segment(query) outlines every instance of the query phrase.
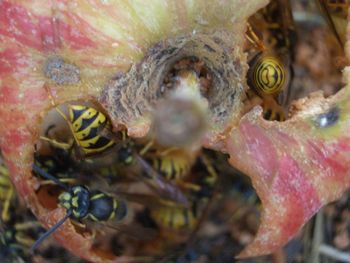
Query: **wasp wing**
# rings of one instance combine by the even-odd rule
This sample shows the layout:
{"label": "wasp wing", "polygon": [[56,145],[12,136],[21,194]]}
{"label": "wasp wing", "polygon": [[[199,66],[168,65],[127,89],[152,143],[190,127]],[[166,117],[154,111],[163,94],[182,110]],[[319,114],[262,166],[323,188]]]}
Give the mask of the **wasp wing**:
{"label": "wasp wing", "polygon": [[163,199],[153,195],[147,194],[138,193],[122,192],[118,191],[118,193],[117,194],[113,194],[107,193],[110,195],[119,199],[122,198],[130,202],[132,202],[137,203],[149,208],[156,208],[160,206],[174,207],[181,208],[187,207],[187,205],[182,204],[167,199]]}
{"label": "wasp wing", "polygon": [[343,27],[340,23],[340,20],[333,16],[329,11],[329,9],[327,5],[327,1],[325,0],[316,0],[321,11],[326,20],[326,21],[334,34],[336,37],[341,47],[345,46],[344,45],[344,40],[341,36],[339,30],[340,32],[340,28],[345,27],[346,29],[346,20],[345,18],[345,23]]}
{"label": "wasp wing", "polygon": [[171,200],[187,206],[189,205],[188,199],[185,195],[181,190],[181,189],[172,183],[163,178],[157,171],[155,171],[151,165],[141,157],[139,155],[135,155],[137,160],[144,170],[145,173],[138,176],[153,190],[160,196],[163,198]]}
{"label": "wasp wing", "polygon": [[134,239],[142,241],[148,241],[153,239],[158,235],[158,231],[156,229],[144,227],[138,224],[134,223],[129,225],[130,224],[122,224],[118,223],[117,225],[113,225],[102,222],[98,223],[108,228],[118,231],[118,234],[123,234]]}

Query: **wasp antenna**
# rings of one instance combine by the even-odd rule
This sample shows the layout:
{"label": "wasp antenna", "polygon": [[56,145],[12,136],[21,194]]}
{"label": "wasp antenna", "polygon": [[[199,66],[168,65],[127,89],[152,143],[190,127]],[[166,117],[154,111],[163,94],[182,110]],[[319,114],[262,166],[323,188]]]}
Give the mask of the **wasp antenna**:
{"label": "wasp antenna", "polygon": [[15,222],[14,227],[17,231],[21,231],[30,229],[34,227],[41,227],[40,223],[37,221],[27,221],[29,222],[20,223],[16,223]]}
{"label": "wasp antenna", "polygon": [[66,116],[58,107],[53,97],[51,92],[48,87],[45,87],[45,88],[47,92],[49,97],[50,97],[50,101],[53,107],[55,107],[56,110],[67,122],[68,120]]}
{"label": "wasp antenna", "polygon": [[50,180],[54,182],[65,190],[68,191],[69,191],[69,187],[65,184],[60,181],[60,180],[48,173],[44,170],[42,169],[34,163],[32,168],[34,172],[38,173],[39,174],[49,180]]}
{"label": "wasp antenna", "polygon": [[10,187],[10,188],[6,196],[6,198],[4,202],[3,203],[3,210],[1,216],[1,217],[3,220],[4,221],[9,221],[11,216],[10,215],[9,213],[10,209],[10,205],[12,198],[14,195],[14,190],[11,184]]}
{"label": "wasp antenna", "polygon": [[55,106],[55,110],[62,116],[62,118],[68,122],[69,122],[69,121],[66,116],[58,107],[59,106]]}
{"label": "wasp antenna", "polygon": [[251,42],[256,48],[262,52],[263,51],[266,49],[264,45],[253,29],[250,23],[247,23],[247,32],[246,36],[249,42]]}
{"label": "wasp antenna", "polygon": [[35,242],[32,246],[29,253],[34,254],[35,251],[43,241],[59,228],[71,215],[73,213],[69,211],[65,216],[64,218],[63,218],[47,231],[37,240]]}

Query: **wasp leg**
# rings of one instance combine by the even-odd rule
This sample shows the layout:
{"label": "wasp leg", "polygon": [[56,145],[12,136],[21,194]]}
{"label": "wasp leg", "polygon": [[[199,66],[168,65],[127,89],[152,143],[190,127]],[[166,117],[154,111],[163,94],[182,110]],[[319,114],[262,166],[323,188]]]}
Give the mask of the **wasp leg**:
{"label": "wasp leg", "polygon": [[95,239],[97,235],[97,230],[93,228],[92,230],[91,228],[91,236],[92,238],[90,239],[94,240],[95,240]]}
{"label": "wasp leg", "polygon": [[248,41],[258,49],[258,50],[263,51],[265,50],[265,47],[263,43],[257,35],[250,24],[251,23],[247,23],[247,28],[246,37]]}
{"label": "wasp leg", "polygon": [[157,154],[161,156],[165,156],[171,153],[171,152],[179,150],[179,148],[175,147],[171,147],[169,148],[168,148],[164,150],[163,150],[158,153]]}
{"label": "wasp leg", "polygon": [[26,247],[30,247],[34,244],[35,240],[20,233],[17,233],[15,236],[16,241],[20,244]]}
{"label": "wasp leg", "polygon": [[2,188],[0,192],[0,200],[6,200],[7,198],[8,193],[8,189],[12,187],[11,183],[9,178],[8,171],[5,167],[1,166],[0,167],[0,188]]}
{"label": "wasp leg", "polygon": [[[1,165],[0,166],[0,174],[1,175],[3,175],[5,178],[9,176],[9,174],[8,170],[5,166]],[[4,180],[6,179],[2,179],[1,180],[2,176],[0,176],[0,182],[0,183]]]}
{"label": "wasp leg", "polygon": [[141,150],[140,150],[138,154],[141,156],[145,154],[153,145],[154,144],[154,140],[149,141]]}
{"label": "wasp leg", "polygon": [[[62,178],[58,180],[62,182],[62,183],[69,184],[74,184],[76,183],[76,179],[72,178]],[[40,181],[40,186],[51,185],[56,185],[56,183],[50,180],[42,180],[44,181]]]}
{"label": "wasp leg", "polygon": [[272,97],[268,96],[266,97],[264,97],[263,106],[263,115],[264,119],[272,121],[285,121],[286,119],[284,110]]}
{"label": "wasp leg", "polygon": [[40,223],[36,221],[29,221],[31,222],[19,223],[15,224],[15,229],[19,231],[27,230],[35,227],[41,227]]}
{"label": "wasp leg", "polygon": [[86,224],[73,220],[71,220],[72,224],[82,229],[87,229],[87,228]]}
{"label": "wasp leg", "polygon": [[200,157],[203,163],[206,167],[207,171],[208,171],[209,175],[210,176],[206,177],[205,182],[210,185],[214,185],[217,182],[218,176],[213,166],[206,156],[205,155],[201,155],[201,157]]}
{"label": "wasp leg", "polygon": [[201,186],[196,184],[191,183],[187,182],[179,181],[176,183],[181,187],[185,189],[190,190],[197,192],[199,192],[201,190]]}
{"label": "wasp leg", "polygon": [[0,194],[0,201],[2,201],[6,200],[7,192],[5,192],[1,191]]}
{"label": "wasp leg", "polygon": [[14,190],[12,186],[11,186],[7,193],[6,200],[5,198],[2,214],[1,216],[3,221],[6,222],[10,220],[10,212],[9,214],[10,204],[14,194]]}
{"label": "wasp leg", "polygon": [[74,142],[73,140],[72,143],[70,143],[58,142],[57,140],[49,138],[44,136],[40,136],[40,138],[41,140],[49,142],[51,145],[55,147],[60,149],[67,150],[67,151],[71,149],[72,149]]}

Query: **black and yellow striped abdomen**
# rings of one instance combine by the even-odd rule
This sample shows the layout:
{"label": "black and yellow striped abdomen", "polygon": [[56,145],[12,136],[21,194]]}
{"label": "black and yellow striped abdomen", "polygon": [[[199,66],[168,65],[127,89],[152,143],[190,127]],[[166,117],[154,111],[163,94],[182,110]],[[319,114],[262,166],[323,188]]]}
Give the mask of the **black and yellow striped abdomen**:
{"label": "black and yellow striped abdomen", "polygon": [[1,214],[1,220],[4,222],[8,222],[11,218],[10,204],[15,195],[14,194],[14,188],[10,179],[9,172],[6,166],[2,162],[0,158],[0,199],[1,205],[0,203],[1,210],[0,208]]}
{"label": "black and yellow striped abdomen", "polygon": [[162,228],[172,229],[176,230],[183,229],[191,229],[196,225],[197,219],[193,210],[189,208],[171,207],[162,206],[155,209],[151,210],[151,216],[154,221]]}
{"label": "black and yellow striped abdomen", "polygon": [[10,180],[7,168],[4,166],[0,165],[0,201],[5,201],[8,195],[8,193],[11,189],[12,188],[12,184]]}
{"label": "black and yellow striped abdomen", "polygon": [[281,62],[277,58],[270,56],[259,55],[254,58],[250,66],[248,73],[248,84],[259,94],[263,96],[266,95],[275,95],[279,93],[284,87],[286,82],[286,72],[285,68]]}
{"label": "black and yellow striped abdomen", "polygon": [[105,150],[115,145],[114,141],[101,135],[100,131],[110,126],[106,116],[102,113],[91,107],[80,105],[69,105],[69,116],[71,124],[74,137],[77,143],[85,154],[90,155],[103,152]]}
{"label": "black and yellow striped abdomen", "polygon": [[187,175],[190,170],[192,163],[192,159],[187,156],[186,154],[181,154],[181,152],[179,151],[175,151],[165,155],[155,156],[152,159],[152,164],[153,168],[168,180],[172,180],[177,181],[183,179],[184,176]]}

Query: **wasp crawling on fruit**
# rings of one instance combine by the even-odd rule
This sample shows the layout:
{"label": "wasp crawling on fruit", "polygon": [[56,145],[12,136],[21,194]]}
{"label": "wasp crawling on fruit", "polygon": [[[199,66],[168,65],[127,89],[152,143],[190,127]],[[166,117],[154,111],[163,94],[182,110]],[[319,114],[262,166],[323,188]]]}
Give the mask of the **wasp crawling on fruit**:
{"label": "wasp crawling on fruit", "polygon": [[115,140],[109,138],[101,133],[104,131],[108,131],[111,129],[111,125],[105,114],[91,106],[88,106],[76,104],[67,104],[68,112],[68,119],[64,112],[56,105],[48,88],[46,89],[51,99],[51,102],[55,109],[67,123],[74,139],[73,141],[69,143],[57,142],[56,140],[42,136],[41,139],[45,140],[57,147],[68,150],[73,148],[74,144],[76,144],[78,153],[82,157],[87,157],[103,153],[114,146],[116,144]]}
{"label": "wasp crawling on fruit", "polygon": [[[182,187],[187,189],[189,198],[191,202],[190,206],[186,207],[179,207],[159,206],[155,208],[152,208],[150,214],[153,219],[161,228],[174,231],[183,230],[194,230],[195,228],[205,216],[206,210],[209,209],[210,202],[214,194],[218,180],[218,176],[208,156],[202,152],[198,157],[192,169],[188,170],[186,176],[184,175],[177,179]],[[193,177],[191,181],[189,177]]]}
{"label": "wasp crawling on fruit", "polygon": [[33,251],[50,235],[55,231],[69,218],[79,221],[87,219],[98,222],[109,222],[114,220],[119,222],[124,219],[127,213],[127,206],[125,201],[121,199],[118,199],[100,191],[91,191],[86,187],[82,185],[77,185],[68,187],[55,177],[47,173],[38,166],[34,165],[32,170],[34,171],[47,179],[52,181],[65,190],[58,197],[59,206],[67,210],[65,217],[58,222],[35,242],[31,250]]}
{"label": "wasp crawling on fruit", "polygon": [[[265,119],[281,121],[285,120],[285,108],[288,103],[291,90],[291,83],[293,76],[292,62],[294,57],[295,31],[289,2],[284,0],[273,1],[254,16],[248,24],[247,29],[246,37],[251,46],[249,51],[250,55],[249,68],[247,76],[247,81],[249,86],[263,101],[263,115]],[[266,31],[267,37],[261,39],[256,32],[257,30]]]}

